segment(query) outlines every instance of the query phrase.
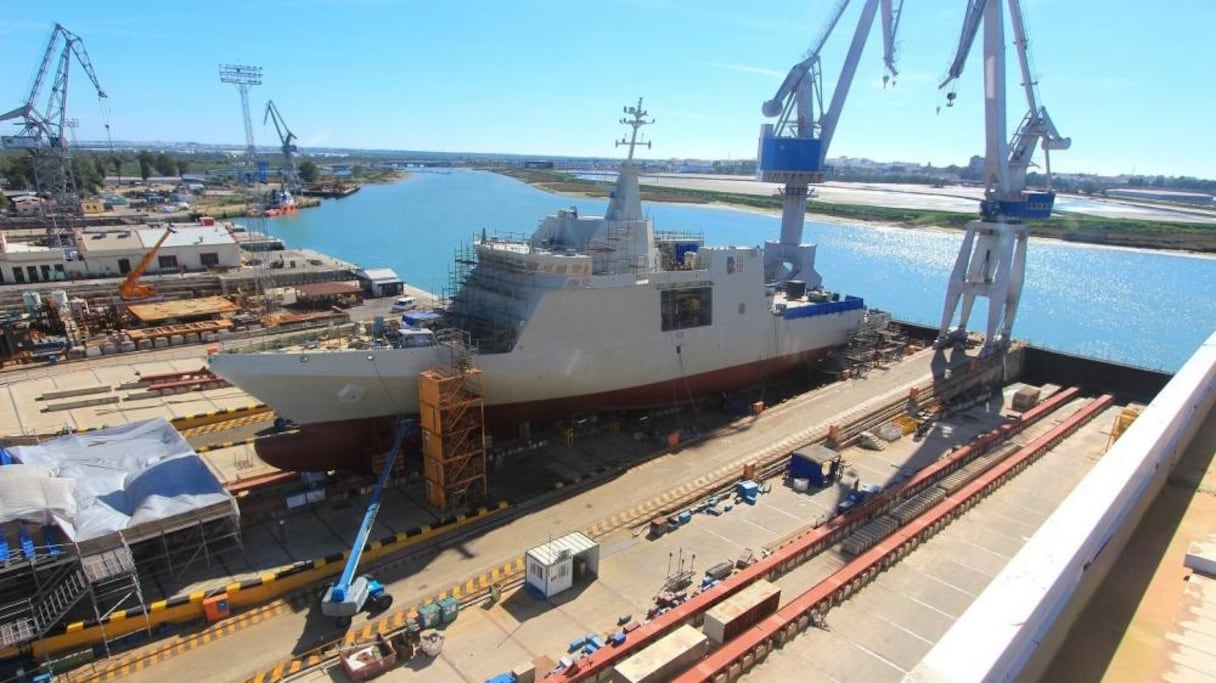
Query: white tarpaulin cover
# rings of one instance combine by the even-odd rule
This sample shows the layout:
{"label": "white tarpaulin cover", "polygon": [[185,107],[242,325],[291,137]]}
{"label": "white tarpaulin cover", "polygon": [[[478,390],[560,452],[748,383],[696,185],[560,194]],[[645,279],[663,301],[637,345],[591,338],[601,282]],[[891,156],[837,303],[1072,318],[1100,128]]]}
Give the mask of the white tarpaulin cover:
{"label": "white tarpaulin cover", "polygon": [[12,464],[0,467],[0,523],[20,520],[49,526],[56,519],[72,519],[77,512],[73,480],[57,478],[46,468],[33,465]]}
{"label": "white tarpaulin cover", "polygon": [[[15,460],[25,466],[0,466],[0,522],[18,518],[39,522],[51,516],[70,539],[80,542],[224,503],[235,515],[235,501],[192,448],[164,417],[148,420],[60,438],[38,445],[9,448]],[[36,472],[37,467],[49,472],[55,485],[21,473],[7,474],[5,470],[19,469]],[[32,486],[9,499],[10,488],[31,481],[41,481],[39,488]],[[74,501],[65,500],[64,492],[74,492]],[[41,517],[29,509],[42,509]]]}

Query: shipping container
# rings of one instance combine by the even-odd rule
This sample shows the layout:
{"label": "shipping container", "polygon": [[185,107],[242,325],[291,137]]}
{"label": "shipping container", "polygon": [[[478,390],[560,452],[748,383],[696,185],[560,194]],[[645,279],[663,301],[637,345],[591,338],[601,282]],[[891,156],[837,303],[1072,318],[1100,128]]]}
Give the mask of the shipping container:
{"label": "shipping container", "polygon": [[780,589],[768,581],[759,580],[705,612],[703,633],[716,645],[722,645],[776,611],[780,600]]}
{"label": "shipping container", "polygon": [[699,662],[705,655],[708,649],[708,638],[690,625],[684,625],[623,662],[615,668],[612,679],[613,683],[659,683],[667,681]]}

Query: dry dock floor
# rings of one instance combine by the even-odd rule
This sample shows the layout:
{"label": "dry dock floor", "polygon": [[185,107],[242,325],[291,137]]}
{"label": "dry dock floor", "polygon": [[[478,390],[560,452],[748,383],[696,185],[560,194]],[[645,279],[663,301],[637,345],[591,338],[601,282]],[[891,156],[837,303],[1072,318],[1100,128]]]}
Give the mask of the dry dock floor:
{"label": "dry dock floor", "polygon": [[[743,678],[749,681],[791,681],[796,680],[898,682],[917,664],[1080,481],[1105,450],[1112,425],[1121,408],[1111,407],[961,517],[829,614],[827,630],[809,629],[772,655]],[[808,585],[809,575],[819,580],[844,562],[826,554],[781,579],[777,585]],[[1023,443],[1048,430],[1083,403],[1078,401],[1022,434],[1013,441]],[[783,603],[793,595],[783,595]]]}
{"label": "dry dock floor", "polygon": [[[681,557],[699,573],[711,565],[777,541],[826,514],[847,491],[830,489],[813,496],[795,492],[775,480],[772,492],[761,497],[757,506],[740,506],[721,516],[697,515],[690,524],[653,542],[622,529],[602,538],[601,576],[549,601],[539,601],[522,591],[511,592],[498,604],[485,609],[471,607],[449,629],[444,655],[427,667],[416,661],[391,673],[385,680],[479,681],[523,661],[545,656],[557,659],[575,637],[609,629],[622,614],[643,617],[652,597]],[[393,611],[406,608],[491,569],[515,560],[529,547],[576,529],[584,529],[645,502],[720,466],[741,464],[784,435],[836,420],[877,396],[905,396],[909,386],[928,382],[934,354],[926,350],[866,379],[833,384],[766,412],[757,419],[740,420],[726,434],[636,466],[606,482],[506,524],[408,560],[378,574],[395,598]],[[330,619],[321,618],[313,600],[286,613],[242,627],[238,636],[222,637],[123,678],[136,681],[158,681],[186,675],[202,680],[243,680],[274,666],[289,655],[339,635]],[[881,452],[857,451],[848,454],[851,472],[874,484],[898,479],[1001,420],[1001,405],[994,404],[950,421],[918,444],[906,439]],[[338,522],[328,508],[317,511],[315,525],[352,528],[358,507],[338,513],[353,519]],[[341,679],[341,674],[333,670],[313,675],[312,680]],[[370,623],[360,616],[351,627],[356,631]],[[408,501],[397,495],[386,511]],[[579,466],[580,456],[567,458],[567,465]],[[314,535],[292,528],[291,537]]]}
{"label": "dry dock floor", "polygon": [[[829,615],[830,631],[808,631],[744,677],[748,681],[896,681],[925,654],[1100,456],[1118,408],[1109,410],[854,597]],[[655,540],[619,531],[601,539],[600,575],[546,601],[524,590],[513,590],[498,604],[469,607],[447,629],[444,650],[436,660],[416,660],[388,673],[379,680],[455,683],[484,680],[517,664],[545,657],[556,661],[574,639],[588,634],[613,632],[620,617],[644,618],[654,596],[682,560],[699,578],[709,566],[776,543],[829,511],[848,491],[837,487],[801,494],[774,478],[772,489],[753,506],[740,505],[720,516],[696,514],[690,523]],[[976,408],[945,423],[923,442],[902,439],[880,452],[852,448],[843,452],[850,471],[870,483],[888,483],[903,478],[910,469],[1001,423],[999,405]],[[784,604],[843,565],[845,558],[830,550],[777,580]],[[1077,401],[1013,440],[1022,444],[1049,429],[1084,402]],[[346,680],[339,670],[332,669],[303,676],[304,681]]]}

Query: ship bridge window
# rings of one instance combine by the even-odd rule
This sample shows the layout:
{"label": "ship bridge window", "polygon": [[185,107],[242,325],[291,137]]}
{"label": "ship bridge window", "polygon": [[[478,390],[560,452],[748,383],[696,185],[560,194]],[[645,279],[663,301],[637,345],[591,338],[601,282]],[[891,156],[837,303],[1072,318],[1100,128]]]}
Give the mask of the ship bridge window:
{"label": "ship bridge window", "polygon": [[712,287],[698,287],[696,288],[674,289],[661,291],[661,319],[662,331],[670,331],[712,325]]}

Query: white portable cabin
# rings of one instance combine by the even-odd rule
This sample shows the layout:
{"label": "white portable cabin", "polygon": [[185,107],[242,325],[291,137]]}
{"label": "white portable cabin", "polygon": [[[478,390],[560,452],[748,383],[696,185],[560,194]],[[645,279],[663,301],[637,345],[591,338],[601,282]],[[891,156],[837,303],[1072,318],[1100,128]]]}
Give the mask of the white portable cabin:
{"label": "white portable cabin", "polygon": [[599,545],[583,533],[576,531],[528,550],[525,555],[526,565],[526,583],[546,597],[551,597],[573,586],[577,565],[580,571],[584,569],[594,575],[598,573]]}

